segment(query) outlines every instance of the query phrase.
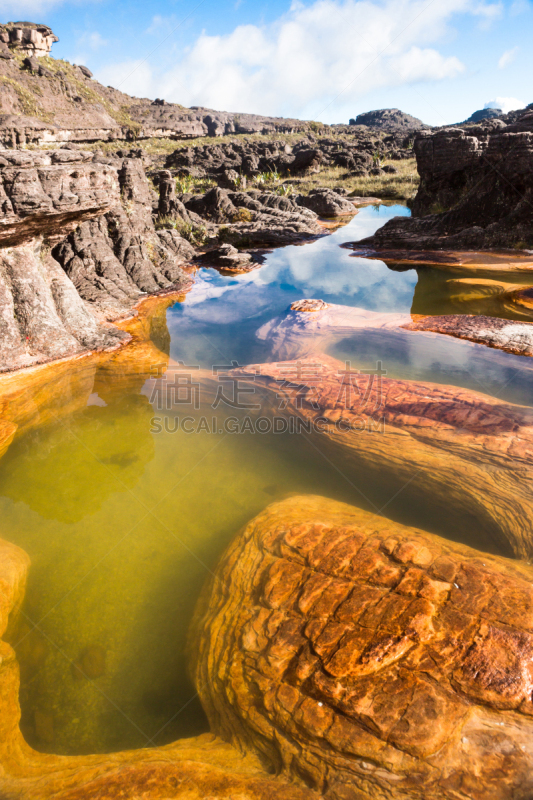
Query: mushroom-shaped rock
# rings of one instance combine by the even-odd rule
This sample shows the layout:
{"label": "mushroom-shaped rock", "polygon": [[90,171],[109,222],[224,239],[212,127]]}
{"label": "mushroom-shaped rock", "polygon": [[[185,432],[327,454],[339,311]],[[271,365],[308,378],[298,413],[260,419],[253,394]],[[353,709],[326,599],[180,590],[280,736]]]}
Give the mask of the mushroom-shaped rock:
{"label": "mushroom-shaped rock", "polygon": [[308,495],[275,503],[254,519],[230,546],[200,601],[193,626],[193,659],[196,684],[214,732],[245,750],[258,752],[278,772],[303,779],[330,800],[380,798],[503,800],[533,796],[533,714],[532,691],[533,635],[533,568],[477,551],[344,504]]}
{"label": "mushroom-shaped rock", "polygon": [[329,306],[326,302],[320,299],[301,299],[303,300],[296,301],[292,303],[291,308],[292,311],[303,312],[316,312],[327,309]]}

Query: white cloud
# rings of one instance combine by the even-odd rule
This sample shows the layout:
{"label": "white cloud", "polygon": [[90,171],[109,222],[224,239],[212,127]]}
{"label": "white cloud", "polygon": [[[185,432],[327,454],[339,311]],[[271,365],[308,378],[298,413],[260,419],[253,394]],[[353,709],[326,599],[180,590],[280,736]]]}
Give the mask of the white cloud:
{"label": "white cloud", "polygon": [[484,108],[494,108],[501,109],[505,113],[515,110],[524,108],[527,104],[522,100],[511,97],[496,97],[496,98],[484,104]]}
{"label": "white cloud", "polygon": [[502,2],[494,3],[484,3],[482,2],[475,5],[472,9],[472,13],[473,13],[480,17],[480,27],[486,29],[490,27],[495,20],[502,17],[504,12],[504,5]]}
{"label": "white cloud", "polygon": [[[354,101],[372,91],[421,82],[455,78],[466,69],[459,59],[440,52],[434,45],[450,33],[450,24],[460,14],[469,14],[484,21],[496,19],[501,13],[502,3],[485,3],[474,0],[449,0],[445,3],[429,3],[425,0],[316,0],[308,6],[295,1],[287,13],[270,25],[240,25],[227,35],[213,36],[203,32],[183,54],[181,59],[167,70],[144,63],[137,65],[112,65],[96,75],[104,83],[121,83],[121,89],[130,93],[164,97],[188,106],[197,105],[226,110],[311,118],[326,118],[325,111],[334,100],[337,112],[353,114]],[[154,17],[153,28],[159,27],[160,20]]]}
{"label": "white cloud", "polygon": [[510,12],[511,16],[516,16],[527,11],[531,9],[531,5],[529,0],[514,0],[511,5]]}
{"label": "white cloud", "polygon": [[93,32],[86,32],[81,36],[77,38],[77,44],[80,46],[84,46],[89,48],[94,51],[98,50],[109,43],[104,39],[99,32],[95,31]]}
{"label": "white cloud", "polygon": [[498,61],[498,68],[503,69],[514,61],[520,49],[518,46],[504,52]]}

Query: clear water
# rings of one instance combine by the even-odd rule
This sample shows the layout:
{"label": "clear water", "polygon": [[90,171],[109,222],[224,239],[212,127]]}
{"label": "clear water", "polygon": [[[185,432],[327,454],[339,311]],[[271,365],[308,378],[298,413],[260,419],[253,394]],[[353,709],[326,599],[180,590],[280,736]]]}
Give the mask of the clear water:
{"label": "clear water", "polygon": [[[248,520],[272,500],[294,493],[317,493],[368,508],[386,503],[389,517],[492,549],[484,531],[474,519],[454,516],[453,509],[435,515],[431,497],[413,502],[408,489],[390,502],[398,487],[392,478],[351,467],[340,471],[306,436],[173,432],[174,410],[162,415],[170,424],[154,433],[154,402],[150,359],[136,359],[134,345],[131,360],[73,366],[84,375],[68,389],[78,409],[19,434],[0,462],[0,511],[3,538],[22,546],[33,561],[20,625],[13,638],[22,668],[22,729],[29,742],[38,749],[58,753],[100,752],[161,744],[208,729],[186,669],[186,632],[201,586],[223,549]],[[225,277],[212,270],[201,270],[191,293],[167,312],[167,324],[153,326],[153,338],[164,364],[166,350],[172,359],[210,371],[213,365],[268,361],[269,347],[255,338],[256,330],[301,297],[319,297],[330,302],[388,312],[408,312],[421,296],[420,276],[424,268],[395,272],[380,262],[359,260],[338,245],[368,235],[393,215],[408,213],[404,207],[364,208],[349,224],[315,243],[273,251],[261,269],[239,277]],[[466,386],[515,402],[533,404],[529,361],[446,337],[371,335],[362,332],[337,342],[330,352],[359,366],[374,365],[379,358],[390,375]],[[438,279],[426,294],[436,310],[449,302],[445,280]],[[472,296],[467,294],[461,307],[472,313]],[[218,418],[235,413],[230,409],[218,408]],[[80,677],[80,666],[90,677]]]}

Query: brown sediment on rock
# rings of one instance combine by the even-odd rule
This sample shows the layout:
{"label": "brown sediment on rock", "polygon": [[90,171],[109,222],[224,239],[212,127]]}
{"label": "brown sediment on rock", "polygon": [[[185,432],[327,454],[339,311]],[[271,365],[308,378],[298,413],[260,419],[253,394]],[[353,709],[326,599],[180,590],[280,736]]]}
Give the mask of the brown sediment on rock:
{"label": "brown sediment on rock", "polygon": [[[490,396],[453,386],[393,379],[360,373],[333,359],[318,355],[291,361],[249,366],[232,372],[242,380],[251,375],[255,386],[262,381],[268,390],[266,401],[279,413],[300,418],[320,427],[319,447],[348,468],[353,465],[380,475],[380,480],[393,479],[398,488],[406,488],[418,497],[431,497],[435,511],[449,507],[483,521],[488,535],[519,557],[531,557],[533,549],[533,410],[503,402]],[[286,399],[280,412],[279,400],[280,391]]]}
{"label": "brown sediment on rock", "polygon": [[518,355],[529,356],[533,355],[533,323],[515,321],[481,315],[437,315],[435,316],[413,317],[413,322],[404,326],[407,330],[420,331],[429,331],[448,335],[493,347]]}
{"label": "brown sediment on rock", "polygon": [[366,247],[358,243],[345,243],[342,247],[353,250],[354,257],[360,257],[372,260],[379,260],[394,265],[415,265],[420,264],[443,268],[450,267],[455,268],[459,267],[475,270],[484,270],[527,272],[533,272],[533,258],[529,255],[524,255],[511,251],[488,251],[434,250],[412,250],[407,247],[403,249],[395,249],[388,247]]}
{"label": "brown sediment on rock", "polygon": [[304,312],[313,312],[315,313],[326,309],[330,306],[325,301],[318,299],[304,299],[293,302],[290,308],[291,311]]}
{"label": "brown sediment on rock", "polygon": [[248,752],[258,753],[283,776],[300,776],[331,800],[350,798],[393,798],[502,800],[529,796],[533,790],[533,764],[530,744],[533,731],[530,664],[533,653],[533,568],[470,549],[325,498],[304,496],[271,505],[248,525],[226,552],[199,603],[191,635],[195,681],[214,732]]}
{"label": "brown sediment on rock", "polygon": [[4,454],[16,435],[21,435],[32,429],[52,424],[85,407],[92,393],[103,394],[109,400],[129,389],[139,391],[147,380],[165,374],[169,361],[170,336],[166,324],[166,311],[169,306],[184,299],[183,293],[174,291],[165,295],[145,298],[139,303],[128,318],[117,322],[116,326],[127,334],[127,345],[111,352],[87,352],[52,363],[39,365],[0,376],[0,456]]}

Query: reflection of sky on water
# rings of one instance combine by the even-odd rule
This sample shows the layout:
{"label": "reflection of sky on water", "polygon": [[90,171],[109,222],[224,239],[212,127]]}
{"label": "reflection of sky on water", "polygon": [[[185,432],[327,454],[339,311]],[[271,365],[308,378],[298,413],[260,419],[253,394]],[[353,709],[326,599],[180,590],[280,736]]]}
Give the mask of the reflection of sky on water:
{"label": "reflection of sky on water", "polygon": [[[334,233],[308,245],[278,249],[269,254],[264,265],[248,275],[225,277],[212,270],[205,269],[198,272],[196,285],[183,302],[168,311],[168,324],[172,339],[171,356],[175,359],[208,367],[237,360],[241,364],[271,361],[269,342],[259,342],[254,335],[261,325],[286,311],[292,302],[303,297],[318,297],[334,303],[385,312],[409,312],[417,279],[416,269],[396,273],[381,262],[355,258],[339,245],[368,236],[394,215],[409,213],[403,206],[364,208],[349,224]],[[361,330],[331,346],[329,352],[341,360],[349,359],[355,368],[373,367],[380,359],[389,376],[462,386],[509,401],[533,405],[530,360],[446,336]]]}
{"label": "reflection of sky on water", "polygon": [[[203,269],[198,273],[195,286],[184,302],[169,310],[168,321],[173,342],[171,355],[175,358],[194,357],[202,361],[210,359],[213,350],[230,358],[250,360],[261,351],[253,336],[260,325],[285,311],[293,301],[305,297],[318,297],[334,303],[385,311],[409,311],[417,278],[414,270],[398,273],[391,271],[382,263],[352,257],[350,251],[338,246],[348,241],[355,241],[371,234],[393,216],[409,214],[408,208],[401,206],[363,208],[350,223],[331,234],[309,244],[278,249],[269,254],[264,265],[250,274],[230,277],[219,275],[215,270]],[[207,344],[205,336],[212,342],[211,347]]]}

